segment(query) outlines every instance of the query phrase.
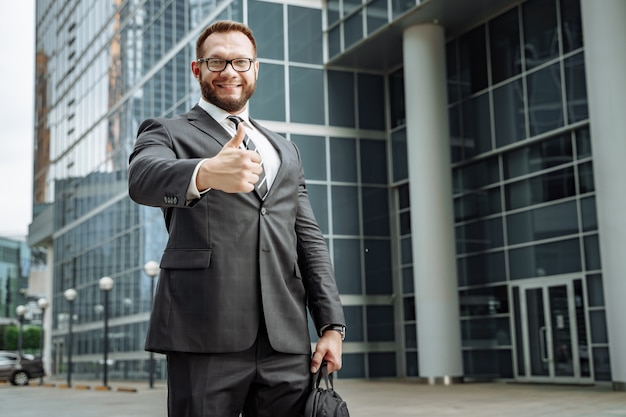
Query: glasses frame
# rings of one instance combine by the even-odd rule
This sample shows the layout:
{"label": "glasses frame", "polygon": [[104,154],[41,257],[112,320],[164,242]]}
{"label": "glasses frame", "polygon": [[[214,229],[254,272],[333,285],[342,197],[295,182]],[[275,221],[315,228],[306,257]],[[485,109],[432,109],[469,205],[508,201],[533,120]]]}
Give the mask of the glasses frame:
{"label": "glasses frame", "polygon": [[[253,63],[257,60],[250,58],[246,58],[242,57],[229,60],[224,59],[220,58],[211,57],[207,58],[201,58],[197,59],[198,64],[205,63],[207,68],[210,72],[223,72],[227,67],[230,64],[234,71],[242,73],[249,71]],[[218,70],[212,70],[209,66],[209,61],[212,60],[224,61],[224,65],[222,69]],[[233,61],[237,61],[240,60],[247,60],[249,64],[248,68],[245,70],[239,70],[233,65]]]}

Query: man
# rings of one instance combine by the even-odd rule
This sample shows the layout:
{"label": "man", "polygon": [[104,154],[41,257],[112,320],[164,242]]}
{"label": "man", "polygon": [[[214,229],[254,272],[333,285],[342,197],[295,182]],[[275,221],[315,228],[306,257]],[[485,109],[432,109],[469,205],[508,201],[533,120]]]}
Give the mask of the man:
{"label": "man", "polygon": [[[296,417],[301,414],[310,388],[311,376],[325,359],[330,372],[340,369],[345,321],[326,245],[309,203],[299,151],[294,144],[266,129],[248,116],[248,101],[254,92],[259,71],[255,40],[249,27],[236,22],[219,21],[206,28],[196,43],[197,60],[191,63],[191,69],[201,88],[202,99],[191,111],[171,119],[150,119],[141,124],[129,168],[129,194],[136,203],[162,208],[169,236],[161,261],[161,270],[146,342],[146,350],[165,353],[168,361],[168,411],[170,417],[202,417],[247,416]],[[307,306],[320,336],[312,357],[306,317]]]}

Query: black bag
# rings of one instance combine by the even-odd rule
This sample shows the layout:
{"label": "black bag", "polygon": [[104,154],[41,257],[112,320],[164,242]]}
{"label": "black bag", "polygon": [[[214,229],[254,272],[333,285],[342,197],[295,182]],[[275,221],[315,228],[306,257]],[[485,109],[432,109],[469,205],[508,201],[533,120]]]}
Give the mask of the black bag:
{"label": "black bag", "polygon": [[[327,365],[324,361],[320,368],[313,376],[313,384],[312,391],[307,400],[303,417],[350,417],[346,403],[334,390],[332,373],[328,375]],[[320,385],[322,378],[325,382],[326,388],[321,388]]]}

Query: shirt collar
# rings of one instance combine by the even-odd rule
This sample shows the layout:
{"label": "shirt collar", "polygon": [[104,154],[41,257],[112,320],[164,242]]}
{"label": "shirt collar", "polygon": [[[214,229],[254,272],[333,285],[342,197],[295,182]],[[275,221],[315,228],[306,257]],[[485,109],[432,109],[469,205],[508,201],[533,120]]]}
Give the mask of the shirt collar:
{"label": "shirt collar", "polygon": [[[201,97],[198,104],[205,111],[218,122],[221,124],[231,114],[215,105],[206,101],[205,99]],[[246,106],[242,112],[236,115],[239,117],[250,126],[249,119],[249,115],[248,106]]]}

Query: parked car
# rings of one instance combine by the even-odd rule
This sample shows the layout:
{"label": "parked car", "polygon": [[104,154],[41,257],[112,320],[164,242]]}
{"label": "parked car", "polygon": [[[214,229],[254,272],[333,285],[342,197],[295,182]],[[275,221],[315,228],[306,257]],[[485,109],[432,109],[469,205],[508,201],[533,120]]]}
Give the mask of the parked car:
{"label": "parked car", "polygon": [[45,375],[42,359],[32,355],[16,353],[17,352],[0,351],[0,381],[10,381],[13,385],[17,385],[21,386],[28,385],[30,379],[41,377]]}

